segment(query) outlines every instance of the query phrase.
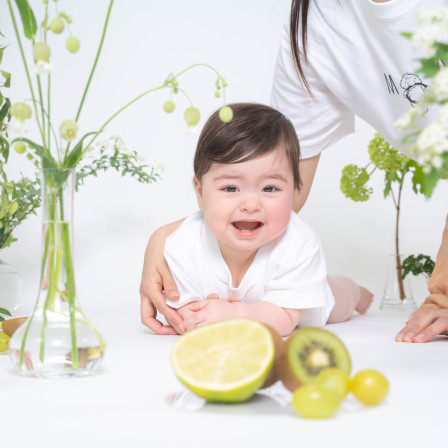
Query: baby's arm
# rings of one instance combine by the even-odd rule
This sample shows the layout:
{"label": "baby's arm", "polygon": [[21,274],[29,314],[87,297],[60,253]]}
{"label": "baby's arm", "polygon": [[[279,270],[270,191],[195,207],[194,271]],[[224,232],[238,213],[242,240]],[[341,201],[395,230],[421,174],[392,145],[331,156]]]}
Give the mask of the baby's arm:
{"label": "baby's arm", "polygon": [[238,310],[239,317],[248,317],[268,325],[278,331],[281,336],[287,336],[293,331],[299,322],[304,310],[300,309],[284,308],[278,306],[270,302],[264,301],[254,303],[236,303]]}
{"label": "baby's arm", "polygon": [[228,299],[209,299],[191,303],[178,309],[179,314],[183,317],[188,330],[194,328],[210,323],[220,321],[227,319],[242,317],[250,318],[266,324],[278,331],[283,337],[292,332],[297,325],[304,310],[283,308],[269,302],[245,303],[240,302],[235,298]]}

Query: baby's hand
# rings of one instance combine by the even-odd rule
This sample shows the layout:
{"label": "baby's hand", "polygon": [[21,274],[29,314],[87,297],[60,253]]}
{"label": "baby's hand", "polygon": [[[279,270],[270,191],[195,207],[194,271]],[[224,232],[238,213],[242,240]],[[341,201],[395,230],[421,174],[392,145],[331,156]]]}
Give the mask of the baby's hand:
{"label": "baby's hand", "polygon": [[214,322],[237,317],[237,311],[235,305],[235,303],[239,301],[236,297],[231,297],[228,299],[219,299],[217,295],[213,298],[211,294],[208,299],[188,304],[178,310],[179,314],[183,317],[185,323],[188,330]]}

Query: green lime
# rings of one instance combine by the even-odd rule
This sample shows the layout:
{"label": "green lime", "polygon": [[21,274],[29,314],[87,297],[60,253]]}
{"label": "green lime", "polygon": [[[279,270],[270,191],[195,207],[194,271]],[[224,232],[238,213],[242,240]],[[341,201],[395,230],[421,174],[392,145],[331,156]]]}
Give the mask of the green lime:
{"label": "green lime", "polygon": [[296,389],[293,394],[292,405],[296,412],[303,417],[308,418],[329,418],[336,412],[339,406],[340,402],[339,398],[332,392],[325,387],[313,384],[306,384]]}
{"label": "green lime", "polygon": [[186,122],[189,127],[195,127],[199,121],[200,119],[200,114],[199,110],[195,107],[192,106],[187,108],[184,112],[184,118]]}
{"label": "green lime", "polygon": [[75,37],[71,36],[72,37],[68,37],[66,41],[66,46],[67,50],[71,52],[71,53],[75,53],[79,50],[80,46],[80,44],[79,40]]}
{"label": "green lime", "polygon": [[219,116],[222,122],[227,122],[231,121],[233,117],[233,113],[232,109],[228,106],[223,106],[219,111]]}
{"label": "green lime", "polygon": [[49,27],[52,32],[56,34],[58,34],[62,33],[65,27],[65,25],[63,19],[59,17],[55,17],[51,22]]}
{"label": "green lime", "polygon": [[34,44],[33,49],[33,56],[35,61],[41,61],[48,62],[48,61],[50,57],[51,53],[50,47],[44,42],[39,42]]}
{"label": "green lime", "polygon": [[25,103],[21,102],[17,102],[19,103],[15,103],[11,106],[10,111],[11,116],[15,117],[17,120],[22,121],[31,117],[32,115],[32,111],[30,106]]}
{"label": "green lime", "polygon": [[187,332],[178,339],[173,348],[171,356],[172,364],[176,375],[182,383],[197,395],[210,401],[223,402],[240,402],[248,399],[262,386],[272,366],[275,352],[273,339],[269,330],[266,326],[254,320],[241,318],[226,320],[203,326]]}
{"label": "green lime", "polygon": [[76,133],[78,129],[78,127],[77,123],[73,120],[64,120],[66,121],[62,122],[59,128],[59,131],[62,138],[68,141],[73,141],[76,137]]}
{"label": "green lime", "polygon": [[164,111],[168,113],[172,113],[175,109],[175,103],[169,100],[167,100],[163,105],[163,107]]}

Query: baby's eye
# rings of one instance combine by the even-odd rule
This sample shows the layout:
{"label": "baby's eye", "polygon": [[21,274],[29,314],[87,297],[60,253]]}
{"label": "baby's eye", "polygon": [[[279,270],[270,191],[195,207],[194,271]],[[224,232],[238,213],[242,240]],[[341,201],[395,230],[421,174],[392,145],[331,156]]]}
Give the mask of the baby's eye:
{"label": "baby's eye", "polygon": [[274,192],[278,190],[277,187],[273,186],[268,186],[263,189],[264,192]]}
{"label": "baby's eye", "polygon": [[223,190],[226,192],[232,193],[237,192],[237,187],[233,186],[228,186],[223,188]]}

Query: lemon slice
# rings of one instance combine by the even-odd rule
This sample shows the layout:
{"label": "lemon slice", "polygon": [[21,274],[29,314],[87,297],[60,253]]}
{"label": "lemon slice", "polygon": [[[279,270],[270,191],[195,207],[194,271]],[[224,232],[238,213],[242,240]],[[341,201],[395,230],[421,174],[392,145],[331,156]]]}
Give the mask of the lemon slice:
{"label": "lemon slice", "polygon": [[175,373],[182,383],[197,395],[210,401],[223,402],[240,402],[248,399],[262,386],[273,364],[275,348],[272,336],[268,328],[259,322],[249,319],[231,319],[207,325],[187,332],[177,340],[173,348],[171,358]]}

